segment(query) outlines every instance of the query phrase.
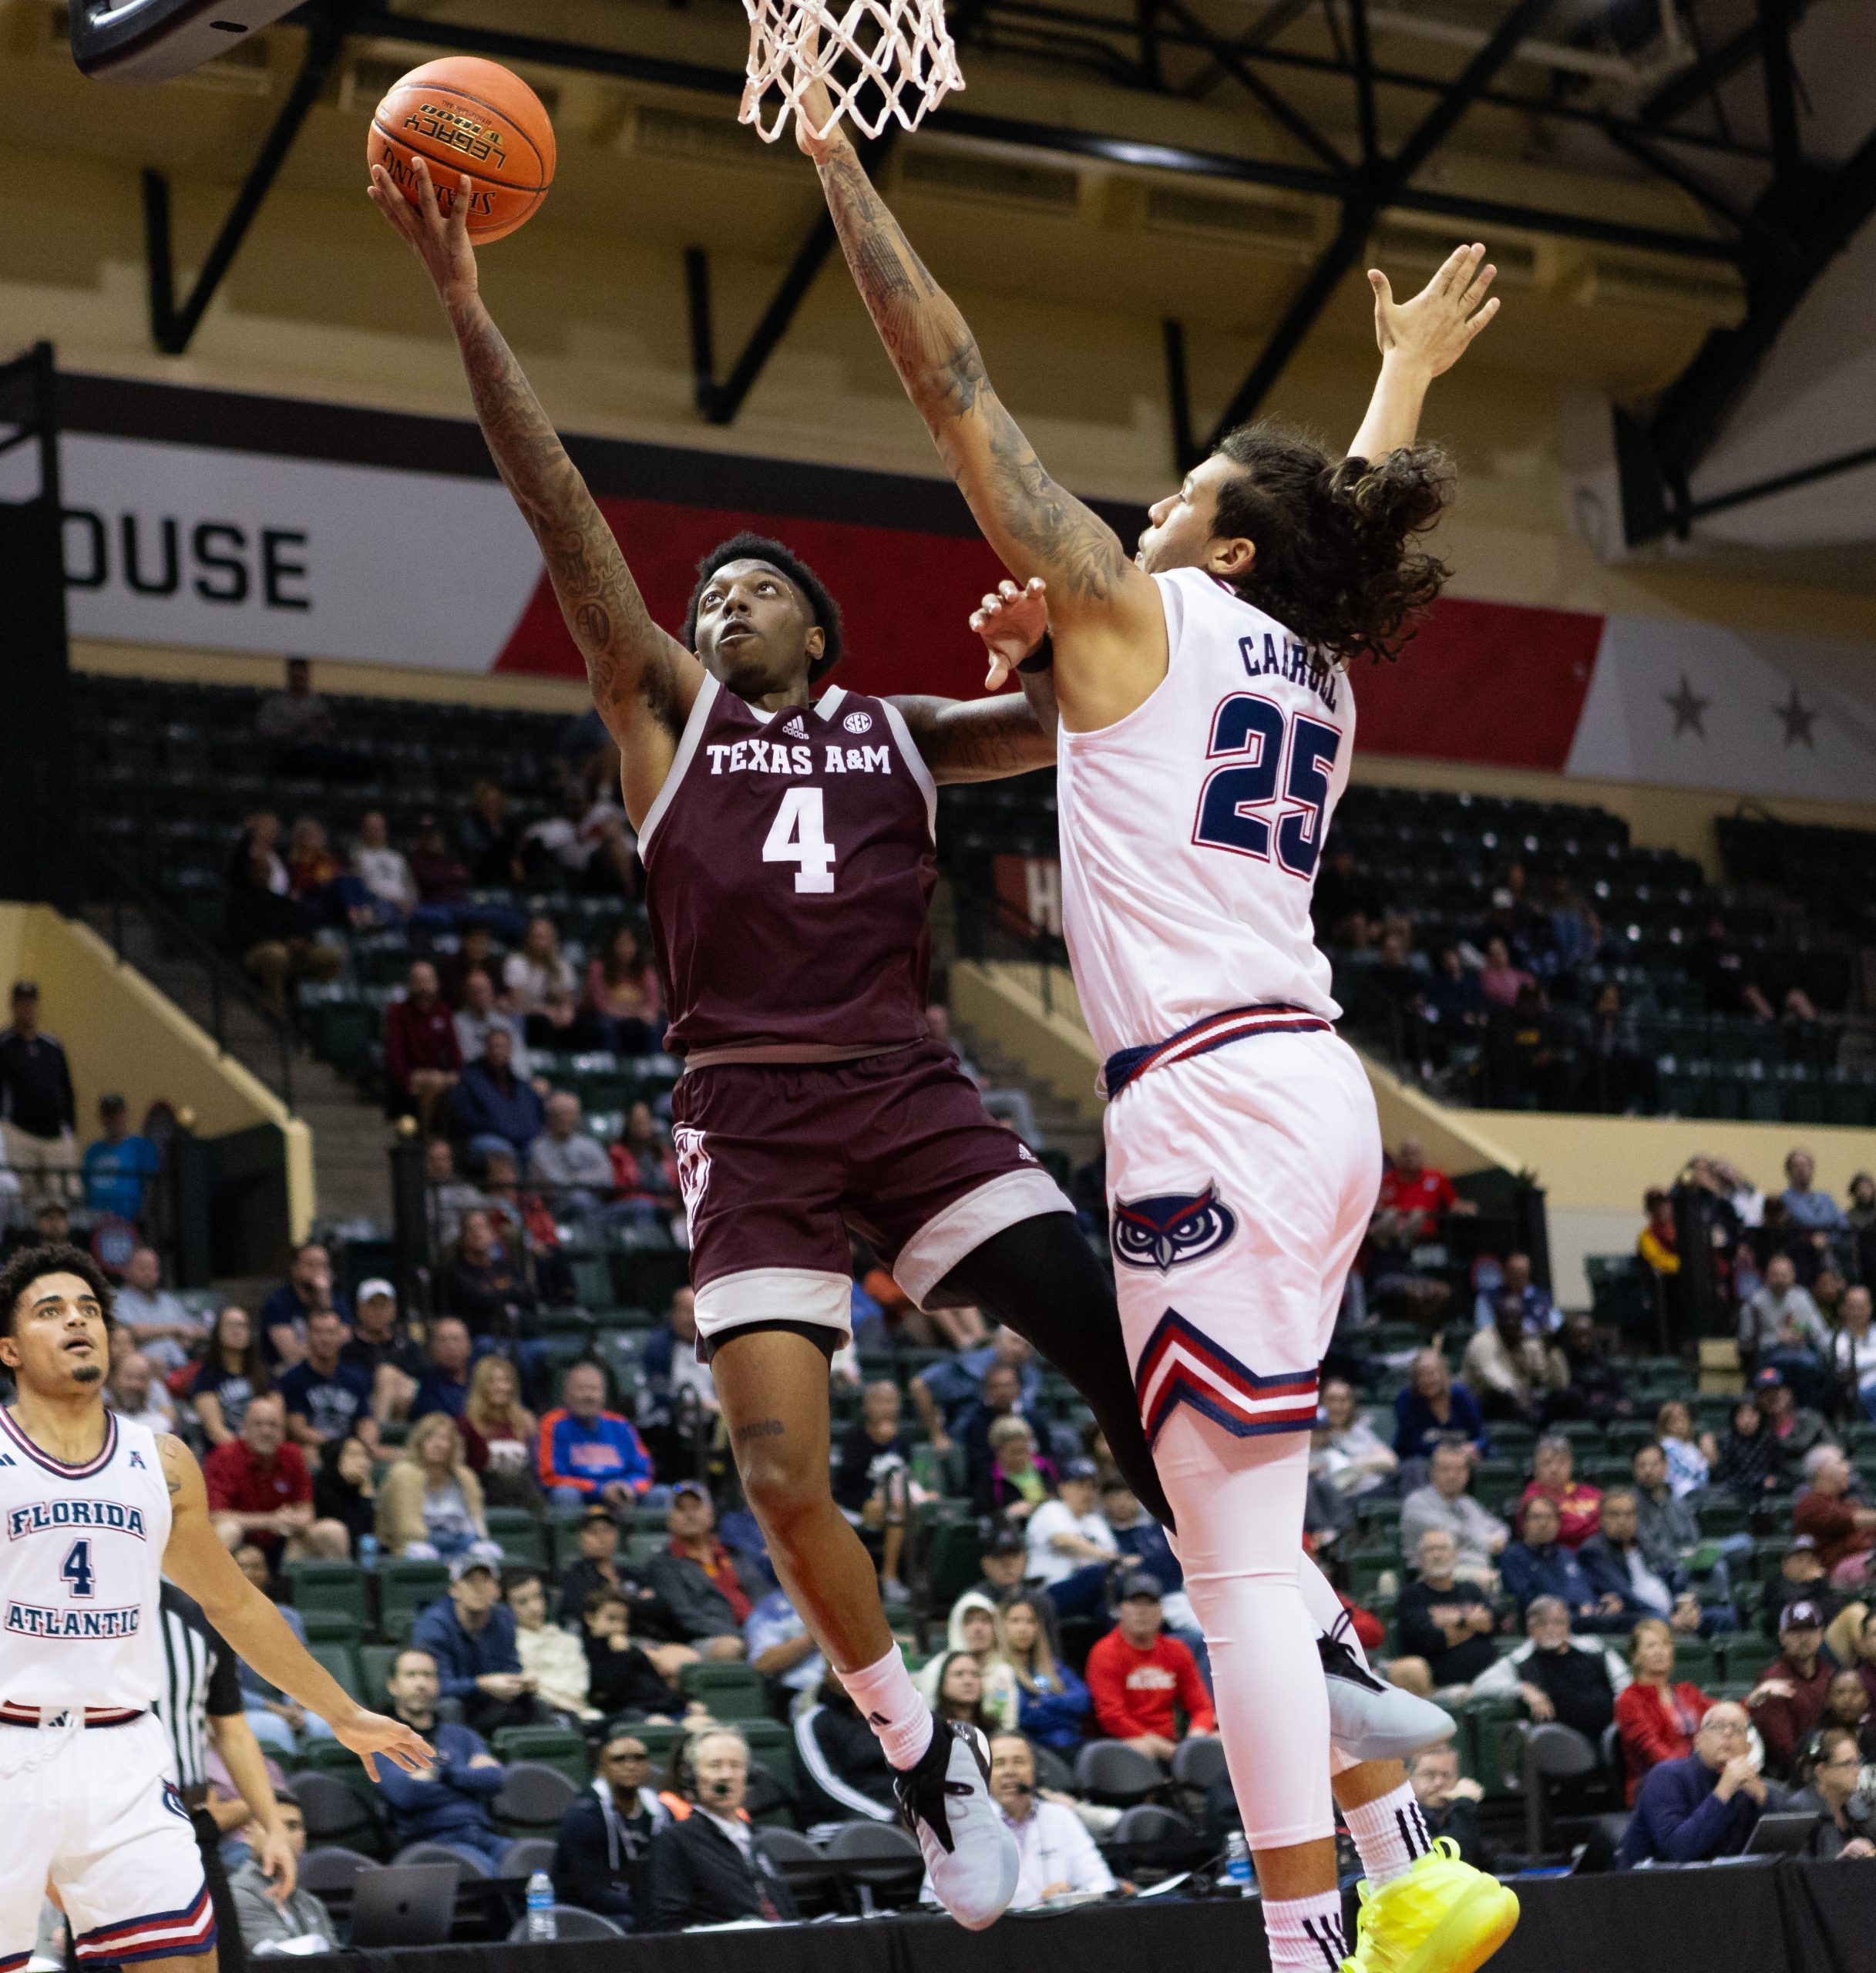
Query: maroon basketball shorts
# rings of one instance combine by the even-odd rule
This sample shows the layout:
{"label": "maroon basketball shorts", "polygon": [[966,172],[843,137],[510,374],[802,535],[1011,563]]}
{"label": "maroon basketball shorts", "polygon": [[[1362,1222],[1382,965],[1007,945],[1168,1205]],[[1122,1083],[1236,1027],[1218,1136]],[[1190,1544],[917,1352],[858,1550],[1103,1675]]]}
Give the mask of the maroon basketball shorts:
{"label": "maroon basketball shorts", "polygon": [[725,1064],[687,1073],[673,1094],[674,1135],[690,1236],[698,1328],[705,1339],[745,1323],[788,1321],[849,1331],[852,1275],[848,1226],[866,1239],[908,1296],[922,1307],[959,1261],[1004,1229],[1037,1215],[1073,1208],[1021,1140],[992,1121],[948,1048],[930,1040],[859,1060],[818,1065]]}

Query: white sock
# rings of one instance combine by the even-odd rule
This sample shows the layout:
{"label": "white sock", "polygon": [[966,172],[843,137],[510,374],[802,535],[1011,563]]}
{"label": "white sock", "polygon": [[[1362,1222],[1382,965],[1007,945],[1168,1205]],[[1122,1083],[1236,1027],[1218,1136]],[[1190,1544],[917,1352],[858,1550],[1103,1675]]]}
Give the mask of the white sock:
{"label": "white sock", "polygon": [[1376,1890],[1405,1874],[1418,1858],[1432,1849],[1432,1840],[1412,1786],[1404,1783],[1387,1794],[1343,1813],[1357,1849],[1369,1883]]}
{"label": "white sock", "polygon": [[1339,1890],[1332,1890],[1310,1897],[1281,1901],[1263,1899],[1262,1906],[1272,1973],[1339,1973],[1348,1951],[1343,1931],[1342,1896]]}
{"label": "white sock", "polygon": [[935,1729],[931,1710],[912,1682],[900,1650],[896,1645],[884,1657],[870,1666],[839,1674],[842,1684],[881,1742],[890,1763],[898,1770],[914,1767],[930,1747]]}

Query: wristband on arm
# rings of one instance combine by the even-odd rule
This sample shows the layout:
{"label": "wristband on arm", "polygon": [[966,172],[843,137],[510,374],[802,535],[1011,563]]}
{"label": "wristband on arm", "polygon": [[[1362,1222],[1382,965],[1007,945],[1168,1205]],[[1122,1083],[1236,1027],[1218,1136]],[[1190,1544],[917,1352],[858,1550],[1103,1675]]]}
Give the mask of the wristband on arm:
{"label": "wristband on arm", "polygon": [[1054,657],[1051,634],[1045,630],[1041,639],[1030,654],[1018,664],[1016,668],[1020,673],[1033,674],[1046,671],[1052,668]]}

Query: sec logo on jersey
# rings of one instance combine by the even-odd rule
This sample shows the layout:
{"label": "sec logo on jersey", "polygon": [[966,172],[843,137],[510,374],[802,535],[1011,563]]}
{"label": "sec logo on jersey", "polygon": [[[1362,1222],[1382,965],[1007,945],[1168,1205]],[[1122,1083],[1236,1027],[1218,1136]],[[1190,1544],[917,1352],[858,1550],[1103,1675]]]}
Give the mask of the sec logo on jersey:
{"label": "sec logo on jersey", "polygon": [[864,711],[856,711],[846,715],[842,723],[846,731],[858,734],[870,731],[872,723],[872,716]]}
{"label": "sec logo on jersey", "polygon": [[1135,1201],[1116,1200],[1113,1210],[1112,1243],[1117,1262],[1136,1269],[1156,1269],[1162,1273],[1215,1252],[1231,1239],[1237,1229],[1235,1214],[1218,1198],[1215,1185],[1209,1185],[1199,1193],[1160,1195]]}

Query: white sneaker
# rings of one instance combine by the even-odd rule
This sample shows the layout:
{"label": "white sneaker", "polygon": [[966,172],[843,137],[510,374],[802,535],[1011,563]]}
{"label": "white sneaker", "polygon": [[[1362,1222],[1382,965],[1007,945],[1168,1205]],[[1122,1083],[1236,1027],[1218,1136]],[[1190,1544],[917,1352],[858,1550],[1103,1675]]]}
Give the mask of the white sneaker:
{"label": "white sneaker", "polygon": [[1319,1655],[1330,1701],[1331,1743],[1343,1753],[1363,1763],[1401,1758],[1419,1747],[1444,1740],[1457,1732],[1456,1723],[1441,1707],[1377,1677],[1366,1669],[1341,1638],[1318,1634]]}
{"label": "white sneaker", "polygon": [[1018,1847],[988,1789],[989,1764],[981,1734],[961,1723],[935,1720],[933,1743],[916,1766],[898,1773],[895,1787],[902,1813],[918,1839],[936,1895],[950,1915],[968,1930],[982,1931],[1003,1914],[1015,1894],[1020,1869]]}

